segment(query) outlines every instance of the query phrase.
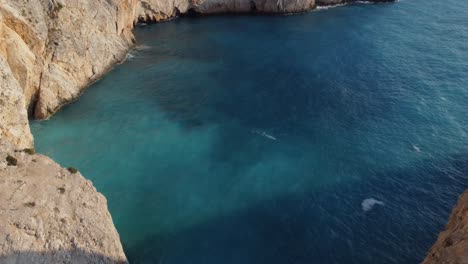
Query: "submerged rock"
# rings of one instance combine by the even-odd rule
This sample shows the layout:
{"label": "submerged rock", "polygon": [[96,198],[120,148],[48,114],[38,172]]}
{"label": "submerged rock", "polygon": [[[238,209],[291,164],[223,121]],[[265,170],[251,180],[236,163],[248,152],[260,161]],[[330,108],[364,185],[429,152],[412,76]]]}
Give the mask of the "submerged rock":
{"label": "submerged rock", "polygon": [[[15,152],[12,147],[5,143],[0,144],[0,263],[126,263],[127,261],[121,245],[118,233],[114,227],[105,197],[96,190],[90,181],[86,179],[78,173],[72,173],[61,167],[52,160],[42,155],[33,155],[23,152]],[[11,156],[17,161],[16,166],[11,166],[7,160]]]}

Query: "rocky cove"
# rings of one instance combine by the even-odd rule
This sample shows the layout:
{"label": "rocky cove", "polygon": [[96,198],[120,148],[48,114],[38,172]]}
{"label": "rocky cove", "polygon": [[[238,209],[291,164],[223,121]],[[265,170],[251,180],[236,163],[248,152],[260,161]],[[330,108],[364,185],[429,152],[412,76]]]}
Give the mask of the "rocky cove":
{"label": "rocky cove", "polygon": [[[33,140],[29,127],[28,116],[44,119],[56,112],[60,107],[78,97],[88,85],[98,79],[117,63],[122,61],[135,42],[132,32],[133,26],[139,22],[158,22],[186,13],[196,14],[257,12],[262,13],[291,13],[308,11],[319,5],[340,4],[338,1],[273,2],[269,1],[202,1],[198,2],[178,1],[169,3],[164,1],[45,1],[4,1],[0,2],[0,48],[1,94],[0,133],[2,141],[2,190],[7,190],[2,198],[0,244],[5,262],[21,262],[46,263],[62,261],[66,263],[110,263],[126,261],[120,242],[107,209],[105,199],[78,173],[61,168],[48,158],[21,150],[33,148]],[[463,263],[466,259],[466,200],[462,197],[447,227],[428,256],[427,263]]]}

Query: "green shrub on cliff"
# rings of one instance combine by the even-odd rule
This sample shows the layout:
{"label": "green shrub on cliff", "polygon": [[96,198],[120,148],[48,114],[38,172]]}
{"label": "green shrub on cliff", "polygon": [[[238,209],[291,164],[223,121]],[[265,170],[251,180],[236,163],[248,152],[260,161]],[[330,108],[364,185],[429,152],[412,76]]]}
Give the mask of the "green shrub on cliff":
{"label": "green shrub on cliff", "polygon": [[78,170],[76,168],[72,167],[68,167],[67,169],[70,173],[74,174],[78,172]]}
{"label": "green shrub on cliff", "polygon": [[6,159],[8,167],[9,166],[16,166],[17,164],[17,159],[12,156],[8,155]]}
{"label": "green shrub on cliff", "polygon": [[32,148],[29,148],[25,149],[22,151],[30,155],[34,155],[35,154],[35,150]]}
{"label": "green shrub on cliff", "polygon": [[54,12],[58,13],[63,7],[63,4],[61,3],[57,3],[57,4],[54,8]]}

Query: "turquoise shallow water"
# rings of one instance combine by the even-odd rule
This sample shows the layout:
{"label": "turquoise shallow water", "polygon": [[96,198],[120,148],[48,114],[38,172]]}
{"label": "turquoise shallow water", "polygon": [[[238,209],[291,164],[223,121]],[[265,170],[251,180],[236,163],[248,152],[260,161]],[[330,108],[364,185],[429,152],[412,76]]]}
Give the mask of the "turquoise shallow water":
{"label": "turquoise shallow water", "polygon": [[[37,150],[52,157],[63,165],[77,167],[108,199],[109,207],[131,263],[360,263],[419,263],[442,228],[458,196],[468,185],[468,1],[441,1],[405,0],[394,4],[360,4],[290,16],[245,16],[186,18],[136,29],[139,44],[128,60],[91,87],[79,100],[67,106],[48,121],[32,122]],[[368,197],[385,203],[363,212],[361,204]]]}

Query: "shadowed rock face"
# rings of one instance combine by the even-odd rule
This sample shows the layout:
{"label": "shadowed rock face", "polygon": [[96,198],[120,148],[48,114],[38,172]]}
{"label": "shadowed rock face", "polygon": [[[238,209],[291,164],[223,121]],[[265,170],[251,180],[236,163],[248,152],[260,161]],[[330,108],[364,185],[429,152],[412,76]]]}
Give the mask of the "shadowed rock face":
{"label": "shadowed rock face", "polygon": [[135,22],[156,22],[168,19],[185,14],[208,14],[231,13],[269,13],[274,14],[303,12],[316,8],[315,0],[303,0],[299,1],[293,0],[209,0],[177,0],[173,1],[161,0],[142,0],[137,3],[135,17]]}
{"label": "shadowed rock face", "polygon": [[[299,1],[293,0],[207,0],[176,0],[172,1],[162,0],[140,0],[136,5],[135,22],[156,22],[169,19],[179,15],[208,14],[231,13],[258,13],[275,14],[296,13],[308,11],[320,6],[326,6],[355,2],[359,0],[303,0]],[[369,2],[392,2],[395,0],[371,0]]]}
{"label": "shadowed rock face", "polygon": [[104,196],[98,193],[90,181],[85,179],[79,172],[62,168],[52,160],[42,155],[36,155],[29,151],[13,151],[12,147],[5,143],[0,143],[0,199],[0,263],[126,263],[126,258],[123,251],[118,234],[113,224],[111,216],[107,208],[107,202]]}
{"label": "shadowed rock face", "polygon": [[25,263],[44,264],[58,263],[69,264],[69,263],[84,264],[96,263],[103,264],[123,264],[128,262],[119,261],[99,254],[94,252],[88,252],[84,250],[78,249],[72,249],[70,250],[65,250],[53,251],[41,252],[27,251],[17,252],[10,255],[0,256],[0,263],[5,264],[21,264]]}
{"label": "shadowed rock face", "polygon": [[453,210],[447,225],[446,226],[445,231],[441,232],[436,242],[432,247],[423,263],[426,264],[468,264],[468,190],[461,195],[457,204]]}

